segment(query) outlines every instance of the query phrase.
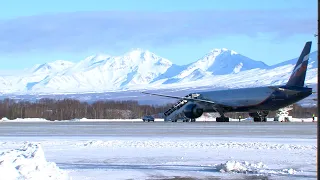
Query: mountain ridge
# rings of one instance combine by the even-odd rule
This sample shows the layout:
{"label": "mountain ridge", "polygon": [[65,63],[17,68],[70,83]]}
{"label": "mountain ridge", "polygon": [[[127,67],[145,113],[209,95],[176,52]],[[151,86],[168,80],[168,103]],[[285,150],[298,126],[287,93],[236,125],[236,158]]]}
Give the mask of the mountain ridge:
{"label": "mountain ridge", "polygon": [[[211,80],[213,85],[215,81],[220,83],[221,87],[225,86],[232,87],[229,82],[239,78],[237,76],[244,77],[238,81],[250,85],[251,75],[264,73],[269,75],[263,77],[261,85],[284,82],[290,73],[297,58],[289,60],[270,66],[266,65],[264,62],[251,59],[232,50],[224,48],[216,48],[211,50],[206,54],[194,62],[186,65],[176,65],[169,60],[144,49],[135,48],[121,56],[112,56],[104,54],[97,54],[89,56],[78,62],[74,63],[69,61],[59,60],[34,66],[26,71],[23,75],[0,76],[0,93],[67,93],[72,92],[76,93],[95,92],[103,92],[120,90],[141,89],[168,87],[179,87],[179,85],[188,84],[191,86],[211,85],[203,80]],[[317,50],[310,54],[310,64],[309,69],[317,68],[316,55],[317,57]],[[307,81],[313,83],[317,82],[313,70],[307,77]],[[248,82],[243,80],[248,78]]]}

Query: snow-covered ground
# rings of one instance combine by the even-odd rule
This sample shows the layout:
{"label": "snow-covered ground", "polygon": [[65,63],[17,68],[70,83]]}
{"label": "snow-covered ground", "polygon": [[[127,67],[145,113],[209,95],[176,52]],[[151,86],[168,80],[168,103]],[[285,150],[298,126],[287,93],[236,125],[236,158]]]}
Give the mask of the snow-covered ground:
{"label": "snow-covered ground", "polygon": [[55,163],[51,162],[47,162],[44,153],[40,144],[25,143],[21,148],[16,149],[7,151],[0,154],[0,179],[6,180],[17,179],[53,179],[66,180],[71,179],[66,172],[61,170],[57,167]]}
{"label": "snow-covered ground", "polygon": [[[15,177],[28,175],[30,177],[25,179],[100,179],[172,179],[176,177],[189,177],[193,179],[208,179],[212,178],[231,179],[316,179],[316,123],[282,123],[278,122],[256,123],[237,122],[231,123],[200,122],[196,123],[136,123],[127,122],[123,123],[101,122],[71,122],[65,123],[61,122],[41,123],[37,122],[23,123],[8,123],[4,121],[0,126],[0,179],[9,179],[10,175]],[[107,135],[96,135],[106,131],[120,131],[120,128],[124,131]],[[67,135],[51,131],[59,131],[77,131]],[[4,129],[11,131],[12,135],[4,134]],[[42,129],[46,134],[38,134]],[[16,135],[15,131],[20,131],[21,135]],[[211,135],[212,131],[221,135]],[[245,135],[242,131],[249,131]]]}

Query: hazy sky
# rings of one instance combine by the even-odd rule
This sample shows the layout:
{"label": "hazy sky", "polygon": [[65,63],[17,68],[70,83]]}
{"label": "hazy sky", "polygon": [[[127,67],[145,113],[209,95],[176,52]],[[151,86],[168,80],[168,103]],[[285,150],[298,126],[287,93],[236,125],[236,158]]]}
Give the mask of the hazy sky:
{"label": "hazy sky", "polygon": [[93,54],[102,53],[112,55],[121,55],[135,48],[146,49],[177,64],[187,64],[197,60],[214,48],[228,48],[255,60],[262,61],[269,65],[274,64],[297,57],[300,53],[306,41],[313,40],[312,52],[317,49],[317,41],[314,35],[317,30],[317,0],[311,0],[189,0],[92,0],[88,1],[70,0],[53,0],[49,1],[37,0],[11,0],[0,2],[0,69],[5,70],[29,68],[36,64],[49,62],[60,59],[77,62]]}

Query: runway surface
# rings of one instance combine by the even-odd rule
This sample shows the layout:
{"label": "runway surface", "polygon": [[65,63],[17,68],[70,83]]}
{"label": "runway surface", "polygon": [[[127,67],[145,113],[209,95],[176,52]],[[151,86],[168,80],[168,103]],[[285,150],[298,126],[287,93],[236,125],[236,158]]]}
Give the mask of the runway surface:
{"label": "runway surface", "polygon": [[0,136],[82,136],[120,136],[137,137],[146,136],[150,137],[155,136],[171,137],[184,136],[220,137],[272,137],[295,138],[316,138],[317,126],[316,122],[310,123],[297,123],[265,122],[260,123],[248,122],[230,122],[226,123],[210,122],[202,122],[186,123],[180,122],[176,123],[166,122],[151,122],[147,123],[141,122],[42,122],[28,122],[24,123],[18,122],[0,122]]}

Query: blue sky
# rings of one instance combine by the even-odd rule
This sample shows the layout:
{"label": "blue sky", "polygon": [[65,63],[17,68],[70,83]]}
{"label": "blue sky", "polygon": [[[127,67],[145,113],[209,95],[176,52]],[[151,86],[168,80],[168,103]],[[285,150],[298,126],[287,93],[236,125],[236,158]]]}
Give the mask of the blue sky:
{"label": "blue sky", "polygon": [[29,68],[36,64],[49,62],[60,59],[77,62],[92,54],[101,53],[113,55],[121,55],[135,48],[147,49],[177,64],[187,64],[195,61],[203,56],[213,48],[228,48],[255,60],[259,60],[271,65],[297,57],[300,53],[306,41],[313,40],[312,52],[317,49],[317,41],[313,35],[317,30],[317,0],[311,0],[286,0],[195,0],[191,1],[185,0],[119,0],[115,1],[101,0],[82,1],[70,0],[66,1],[58,0],[53,1],[33,0],[11,0],[0,3],[0,69],[5,70]]}

